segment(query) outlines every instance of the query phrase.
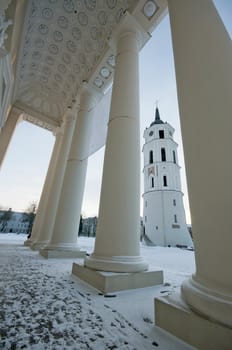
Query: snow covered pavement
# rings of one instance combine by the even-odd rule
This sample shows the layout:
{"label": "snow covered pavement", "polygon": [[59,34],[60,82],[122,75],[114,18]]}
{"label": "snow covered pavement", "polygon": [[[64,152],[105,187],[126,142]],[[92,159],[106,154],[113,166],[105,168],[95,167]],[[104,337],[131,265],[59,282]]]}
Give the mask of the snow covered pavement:
{"label": "snow covered pavement", "polygon": [[[111,295],[101,295],[94,289],[71,275],[73,259],[54,259],[46,260],[29,248],[23,246],[25,235],[0,234],[0,349],[61,350],[80,350],[84,349],[101,350],[121,349],[130,350],[148,350],[152,349],[169,350],[194,349],[154,326],[154,297],[167,294],[179,288],[181,282],[194,271],[194,261],[193,252],[185,251],[176,248],[142,247],[142,254],[152,267],[164,269],[165,281],[164,285],[115,293]],[[80,237],[79,245],[91,253],[94,242],[93,239]]]}

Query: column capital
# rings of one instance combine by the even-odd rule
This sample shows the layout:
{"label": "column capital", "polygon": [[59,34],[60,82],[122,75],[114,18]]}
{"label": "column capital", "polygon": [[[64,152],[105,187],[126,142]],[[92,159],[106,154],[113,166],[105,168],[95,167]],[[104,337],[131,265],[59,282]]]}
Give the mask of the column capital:
{"label": "column capital", "polygon": [[74,105],[76,106],[71,110],[66,113],[63,118],[63,121],[62,126],[65,123],[71,122],[75,120],[78,112],[79,110],[79,103],[78,105]]}
{"label": "column capital", "polygon": [[125,36],[133,34],[135,35],[138,42],[138,48],[141,49],[149,39],[150,38],[150,34],[146,32],[139,22],[135,19],[135,17],[126,11],[123,18],[121,22],[117,28],[114,32],[110,41],[109,40],[109,44],[116,52],[117,50],[117,46],[118,40],[124,37]]}
{"label": "column capital", "polygon": [[56,137],[57,136],[60,134],[63,134],[63,126],[62,128],[63,123],[60,127],[56,127],[53,132],[52,134]]}
{"label": "column capital", "polygon": [[80,106],[80,110],[81,109],[89,108],[90,110],[94,108],[99,100],[103,97],[103,93],[101,92],[96,91],[87,81],[83,81],[82,84],[82,85],[79,91]]}

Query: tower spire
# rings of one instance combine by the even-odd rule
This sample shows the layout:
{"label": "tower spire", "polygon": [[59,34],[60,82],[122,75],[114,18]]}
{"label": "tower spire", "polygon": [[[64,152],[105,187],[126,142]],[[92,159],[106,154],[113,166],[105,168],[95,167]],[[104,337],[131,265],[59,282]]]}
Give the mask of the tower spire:
{"label": "tower spire", "polygon": [[155,123],[160,123],[161,122],[159,110],[157,105],[156,104],[155,117]]}
{"label": "tower spire", "polygon": [[158,100],[156,100],[156,104],[155,115],[155,119],[151,124],[150,126],[157,124],[163,124],[165,123],[161,120],[159,111],[158,106]]}

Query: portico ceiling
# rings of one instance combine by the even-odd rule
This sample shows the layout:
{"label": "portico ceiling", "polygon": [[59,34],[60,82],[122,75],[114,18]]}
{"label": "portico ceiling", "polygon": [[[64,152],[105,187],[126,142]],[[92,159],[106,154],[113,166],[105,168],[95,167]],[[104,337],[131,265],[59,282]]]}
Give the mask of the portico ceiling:
{"label": "portico ceiling", "polygon": [[[104,92],[112,79],[115,62],[115,58],[109,44],[109,39],[126,11],[130,13],[136,12],[138,4],[142,9],[147,1],[135,0],[28,0],[25,18],[21,38],[21,46],[17,66],[14,98],[16,106],[23,109],[33,117],[39,118],[41,116],[55,126],[60,124],[66,111],[71,108],[75,102],[78,91],[83,81],[89,82],[92,78],[92,86],[98,91]],[[163,14],[164,6],[159,4],[165,1],[156,1],[158,11]]]}

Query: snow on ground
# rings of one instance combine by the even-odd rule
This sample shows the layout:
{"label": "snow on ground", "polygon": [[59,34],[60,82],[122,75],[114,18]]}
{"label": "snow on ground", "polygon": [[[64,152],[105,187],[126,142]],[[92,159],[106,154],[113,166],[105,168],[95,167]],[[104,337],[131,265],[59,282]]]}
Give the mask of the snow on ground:
{"label": "snow on ground", "polygon": [[[53,259],[47,260],[29,248],[23,246],[26,235],[6,234],[0,234],[0,349],[57,350],[83,350],[87,349],[98,350],[111,350],[115,349],[128,350],[149,350],[153,349],[168,350],[194,349],[167,333],[154,326],[154,298],[178,290],[182,281],[190,276],[195,269],[193,252],[176,248],[168,248],[141,246],[141,253],[149,264],[150,269],[162,269],[164,273],[164,285],[120,292],[104,296],[99,294],[95,289],[71,275],[73,259]],[[93,250],[94,238],[79,237],[79,245],[90,254]]]}

